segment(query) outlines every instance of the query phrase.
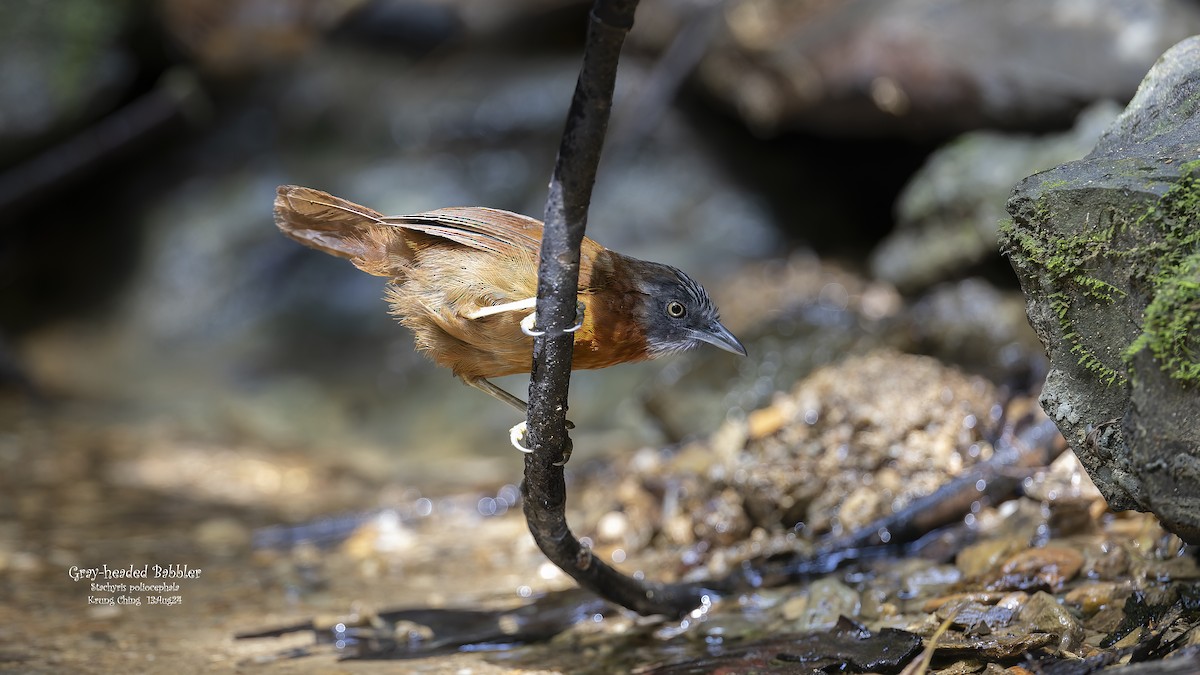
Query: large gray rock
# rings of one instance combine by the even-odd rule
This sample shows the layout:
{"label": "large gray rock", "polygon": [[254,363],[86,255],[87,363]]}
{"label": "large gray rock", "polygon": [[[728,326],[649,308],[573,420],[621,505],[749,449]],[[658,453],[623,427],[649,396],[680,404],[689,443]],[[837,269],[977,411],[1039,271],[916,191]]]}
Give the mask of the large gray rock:
{"label": "large gray rock", "polygon": [[1171,48],[1150,71],[1131,103],[1086,158],[1034,175],[1019,183],[1008,206],[1013,222],[1002,226],[1001,241],[1028,297],[1028,315],[1052,362],[1041,399],[1113,508],[1152,511],[1185,540],[1200,544],[1200,115],[1200,37],[1192,37]]}
{"label": "large gray rock", "polygon": [[[941,137],[983,127],[1032,128],[1066,125],[1090,102],[1110,98],[1126,101],[1156,57],[1172,44],[1200,30],[1200,7],[1187,0],[1009,0],[1000,3],[972,0],[857,0],[853,2],[796,2],[792,0],[749,0],[724,4],[722,28],[713,38],[695,72],[700,85],[738,114],[756,132],[767,135],[792,128],[832,135]],[[662,44],[681,39],[697,4],[675,1],[643,2],[631,40]]]}

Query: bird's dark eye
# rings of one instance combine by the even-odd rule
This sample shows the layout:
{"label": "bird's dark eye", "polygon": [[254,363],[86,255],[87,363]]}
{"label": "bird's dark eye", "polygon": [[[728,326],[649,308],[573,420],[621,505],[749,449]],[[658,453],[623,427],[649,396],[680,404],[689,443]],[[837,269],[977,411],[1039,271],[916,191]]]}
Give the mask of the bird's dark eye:
{"label": "bird's dark eye", "polygon": [[666,308],[667,314],[673,318],[682,318],[686,313],[686,309],[684,305],[677,301],[672,301],[667,304]]}

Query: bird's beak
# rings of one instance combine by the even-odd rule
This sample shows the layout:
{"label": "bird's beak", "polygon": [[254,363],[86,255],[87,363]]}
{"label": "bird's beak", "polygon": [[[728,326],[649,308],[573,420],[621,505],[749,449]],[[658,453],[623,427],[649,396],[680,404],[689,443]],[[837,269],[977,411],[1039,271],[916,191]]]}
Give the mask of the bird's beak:
{"label": "bird's beak", "polygon": [[715,321],[702,330],[696,330],[691,333],[693,337],[713,345],[723,350],[743,356],[747,355],[746,349],[738,339],[725,327],[720,323]]}

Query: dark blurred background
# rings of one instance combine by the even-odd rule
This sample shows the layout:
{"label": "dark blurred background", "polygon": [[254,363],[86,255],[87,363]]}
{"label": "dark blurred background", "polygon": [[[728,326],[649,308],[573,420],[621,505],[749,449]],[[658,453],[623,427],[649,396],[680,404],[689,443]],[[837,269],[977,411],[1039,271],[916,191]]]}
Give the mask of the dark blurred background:
{"label": "dark blurred background", "polygon": [[[386,315],[380,281],[283,238],[271,223],[273,191],[281,182],[315,186],[389,214],[456,205],[484,205],[538,215],[577,70],[589,3],[578,0],[7,0],[0,28],[0,354],[8,422],[17,425],[29,414],[60,414],[105,428],[115,424],[215,445],[234,443],[335,457],[360,471],[405,480],[495,483],[515,480],[518,465],[506,453],[511,411],[461,385],[412,351],[410,336]],[[745,363],[716,352],[577,376],[571,390],[582,456],[670,442],[715,428],[724,416],[750,410],[811,366],[838,356],[804,344],[805,366],[796,366],[777,319],[792,309],[864,307],[867,318],[893,316],[902,305],[985,322],[998,303],[1022,320],[1011,272],[995,252],[994,229],[1012,183],[1026,174],[1084,155],[1162,50],[1200,28],[1200,6],[1185,0],[644,0],[622,62],[613,121],[590,218],[589,235],[615,250],[688,268],[711,289],[753,354]],[[718,384],[705,416],[677,410],[676,382],[705,375],[738,388]],[[1036,341],[1006,334],[980,359],[1037,360]],[[763,293],[818,268],[806,291]],[[797,311],[811,335],[829,318]],[[920,320],[903,325],[904,340],[921,343]],[[518,378],[500,384],[524,395]]]}

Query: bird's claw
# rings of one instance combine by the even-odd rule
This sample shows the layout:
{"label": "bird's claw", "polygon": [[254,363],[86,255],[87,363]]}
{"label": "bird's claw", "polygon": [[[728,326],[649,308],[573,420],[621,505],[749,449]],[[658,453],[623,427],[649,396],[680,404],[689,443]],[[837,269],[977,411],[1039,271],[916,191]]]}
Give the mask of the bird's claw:
{"label": "bird's claw", "polygon": [[[531,337],[537,337],[545,334],[547,331],[540,331],[535,329],[536,317],[536,312],[532,312],[521,320],[520,325],[523,333]],[[583,327],[586,305],[581,301],[577,301],[577,323],[570,328],[564,329],[564,333],[575,333]]]}
{"label": "bird's claw", "polygon": [[565,466],[572,454],[572,447],[569,437],[566,443],[566,447],[562,454],[561,460],[552,463],[553,466],[560,467]]}
{"label": "bird's claw", "polygon": [[532,449],[527,447],[522,444],[527,432],[527,422],[523,421],[513,426],[510,430],[510,441],[514,447],[519,451],[526,454],[533,453]]}
{"label": "bird's claw", "polygon": [[[510,430],[510,441],[517,450],[525,454],[531,454],[534,449],[526,447],[523,443],[527,433],[527,422],[523,421],[513,426]],[[564,466],[570,458],[572,451],[570,440],[568,436],[566,449],[563,453],[561,460],[553,463],[554,466]],[[568,419],[567,424],[568,428],[573,428],[574,426]]]}
{"label": "bird's claw", "polygon": [[584,302],[577,300],[576,306],[577,322],[574,326],[565,332],[573,333],[579,330],[583,325],[586,312],[586,306]]}
{"label": "bird's claw", "polygon": [[539,331],[534,329],[534,324],[536,320],[536,311],[523,318],[520,322],[520,326],[523,333],[531,337],[537,337],[545,334],[545,331]]}

